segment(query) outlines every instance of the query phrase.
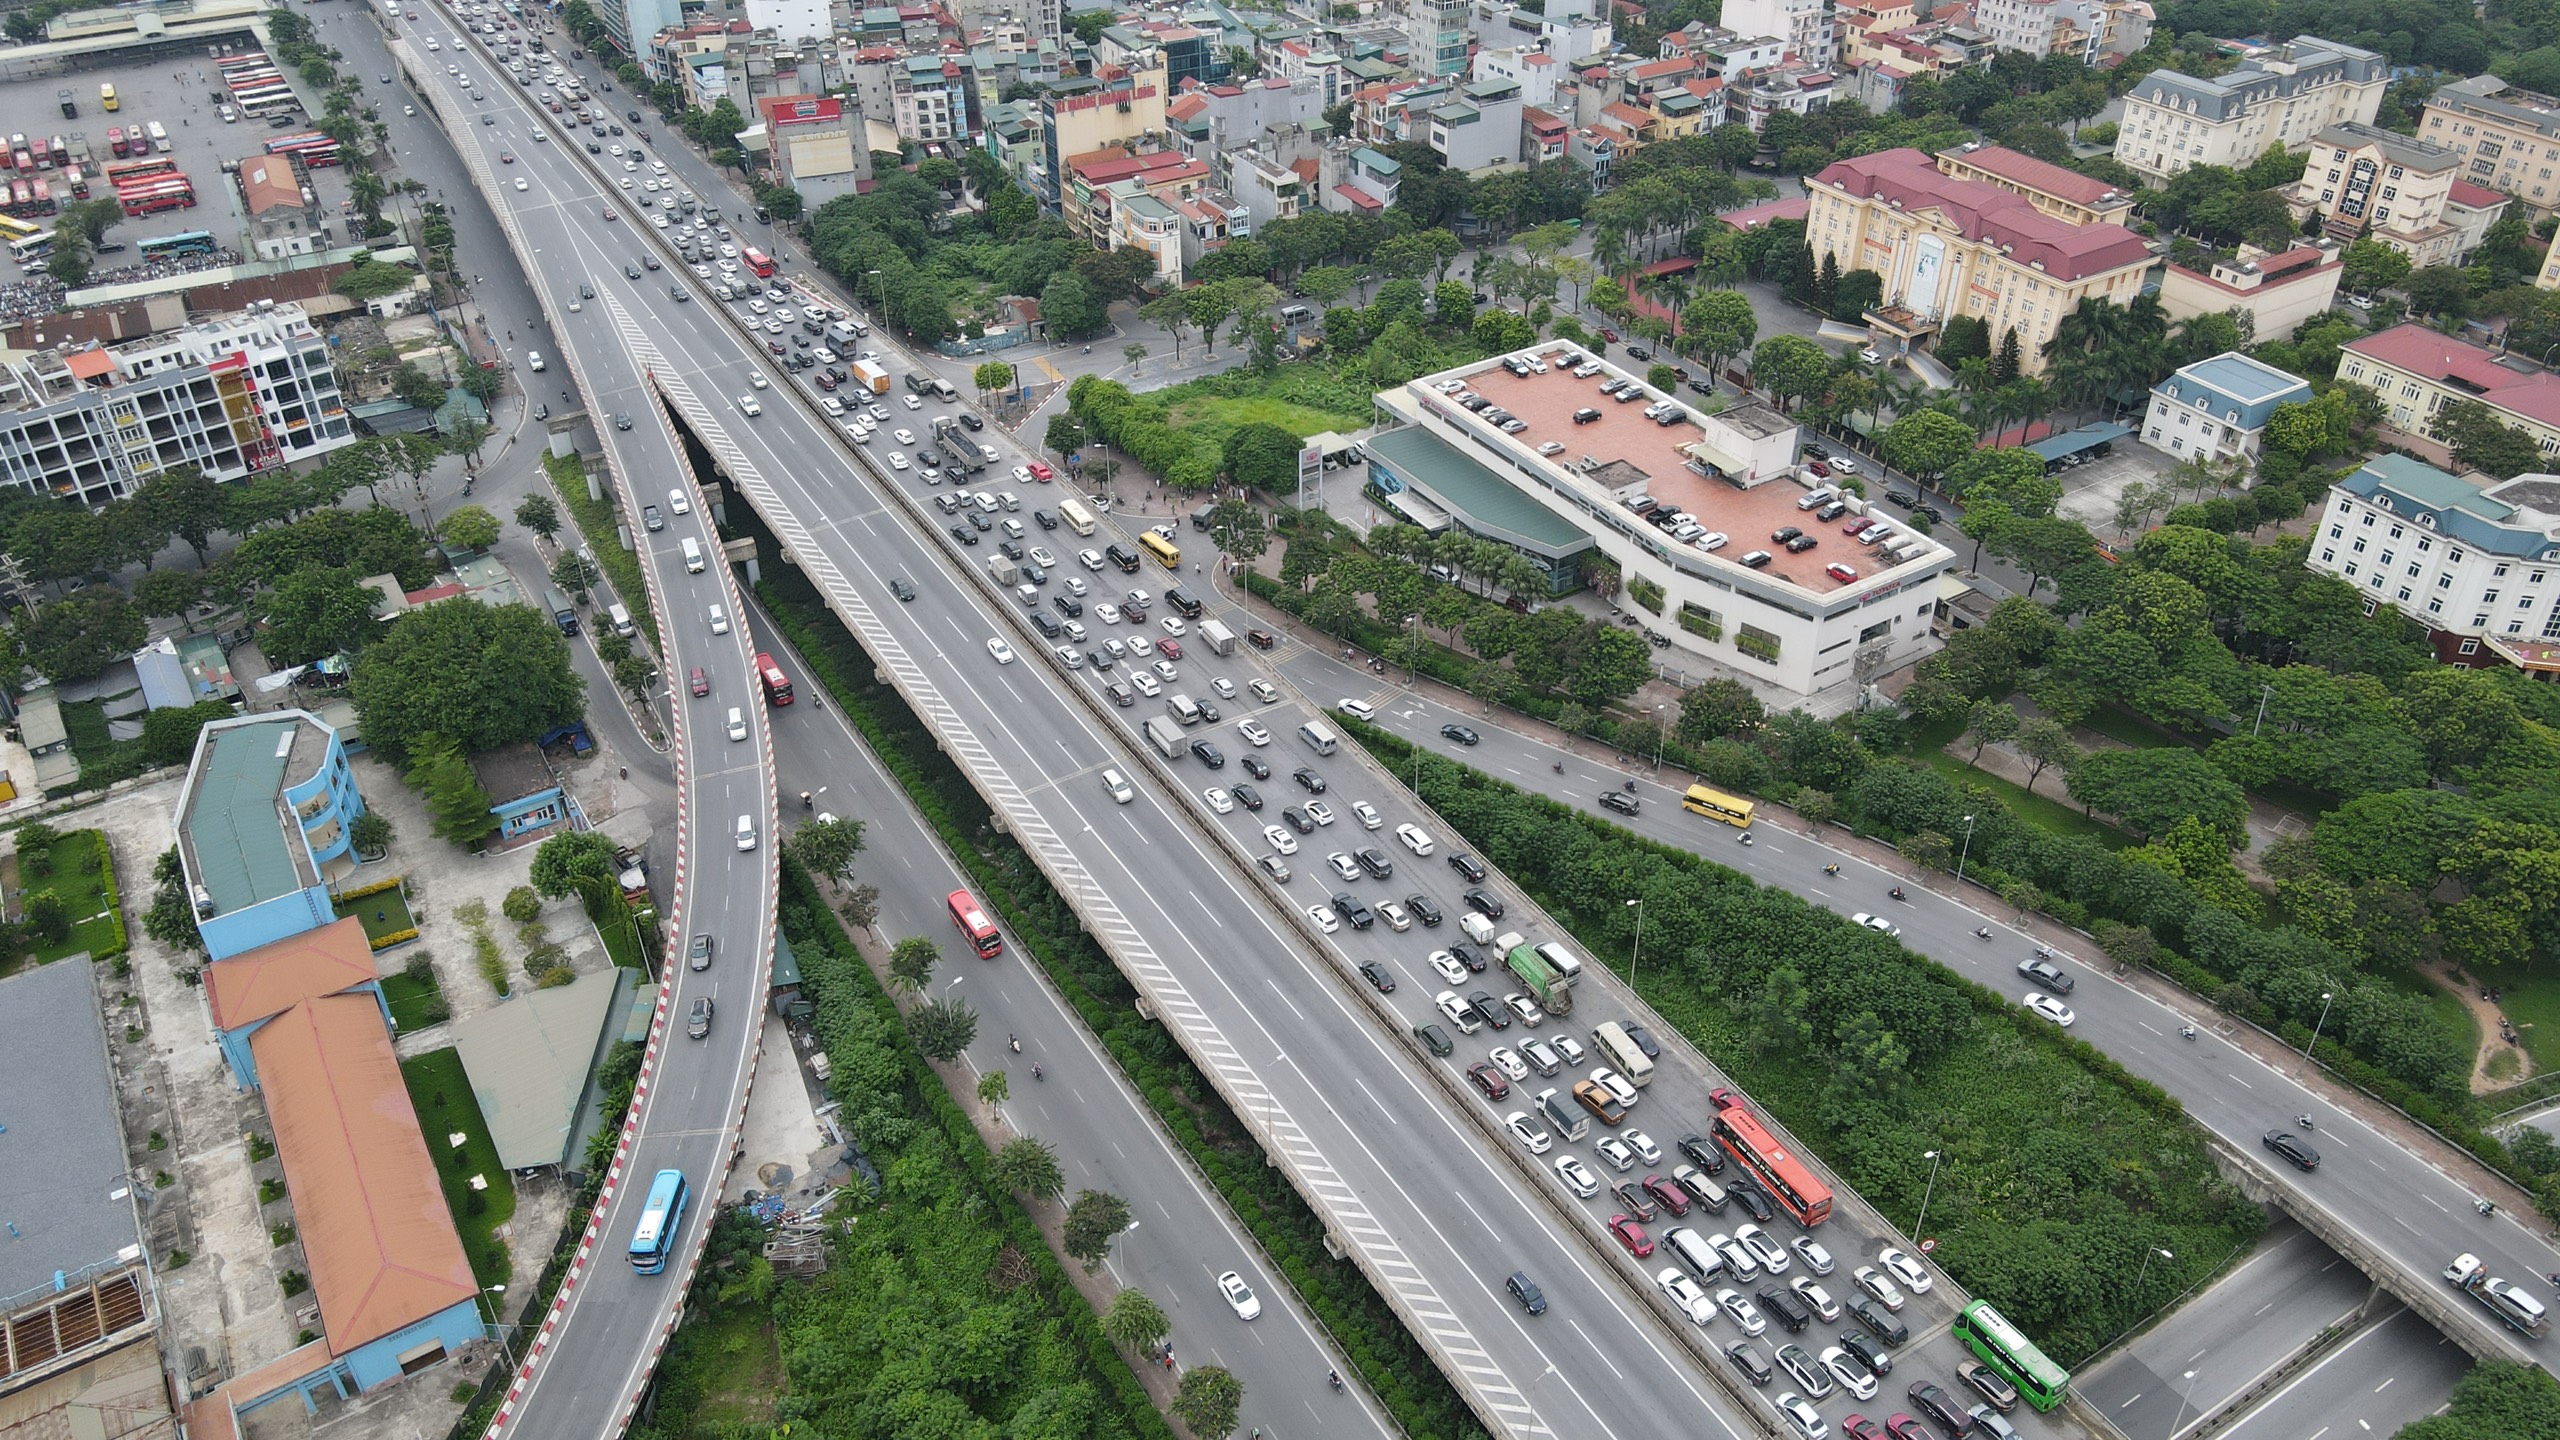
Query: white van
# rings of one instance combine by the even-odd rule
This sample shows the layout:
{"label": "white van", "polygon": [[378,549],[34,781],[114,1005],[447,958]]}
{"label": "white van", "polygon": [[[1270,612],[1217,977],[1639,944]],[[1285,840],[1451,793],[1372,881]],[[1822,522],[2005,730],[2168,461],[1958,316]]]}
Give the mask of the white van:
{"label": "white van", "polygon": [[1649,1085],[1654,1069],[1654,1063],[1632,1039],[1617,1021],[1605,1021],[1594,1027],[1592,1034],[1596,1046],[1605,1062],[1637,1086]]}
{"label": "white van", "polygon": [[705,561],[698,539],[687,537],[681,541],[681,550],[688,573],[701,574],[705,568]]}
{"label": "white van", "polygon": [[1311,720],[1299,725],[1297,734],[1319,755],[1329,756],[1337,752],[1340,736],[1323,720]]}
{"label": "white van", "polygon": [[535,373],[541,373],[547,370],[547,363],[540,351],[527,351],[527,365],[529,370]]}
{"label": "white van", "polygon": [[630,639],[635,633],[635,628],[626,606],[620,603],[609,605],[608,616],[615,633],[620,636]]}
{"label": "white van", "polygon": [[1167,709],[1174,719],[1185,728],[1201,723],[1202,715],[1198,704],[1186,694],[1176,693],[1167,698]]}
{"label": "white van", "polygon": [[723,606],[714,605],[709,608],[709,623],[712,634],[726,634],[730,632],[730,623]]}
{"label": "white van", "polygon": [[1701,1282],[1710,1281],[1724,1273],[1726,1266],[1722,1256],[1694,1229],[1683,1226],[1671,1228],[1662,1237],[1662,1245]]}

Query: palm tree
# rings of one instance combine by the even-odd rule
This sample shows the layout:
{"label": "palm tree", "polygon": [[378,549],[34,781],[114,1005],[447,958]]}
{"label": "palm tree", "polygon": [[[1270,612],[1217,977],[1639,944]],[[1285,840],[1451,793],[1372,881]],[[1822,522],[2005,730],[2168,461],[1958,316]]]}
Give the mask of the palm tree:
{"label": "palm tree", "polygon": [[2080,300],[2075,307],[2057,322],[2053,338],[2044,346],[2044,354],[2049,357],[2070,353],[2102,353],[2126,336],[2127,328],[2125,311],[2113,301],[2102,296],[2089,296]]}

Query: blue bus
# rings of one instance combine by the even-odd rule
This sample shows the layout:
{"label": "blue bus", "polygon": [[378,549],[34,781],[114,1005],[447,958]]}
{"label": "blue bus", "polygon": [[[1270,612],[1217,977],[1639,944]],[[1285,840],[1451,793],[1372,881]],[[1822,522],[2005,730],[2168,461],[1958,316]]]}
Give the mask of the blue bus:
{"label": "blue bus", "polygon": [[213,254],[217,247],[215,238],[210,232],[198,231],[145,239],[139,242],[137,247],[140,258],[145,261],[177,257]]}
{"label": "blue bus", "polygon": [[657,1173],[629,1246],[629,1259],[635,1271],[643,1275],[661,1273],[681,1227],[690,1192],[682,1171],[668,1168]]}

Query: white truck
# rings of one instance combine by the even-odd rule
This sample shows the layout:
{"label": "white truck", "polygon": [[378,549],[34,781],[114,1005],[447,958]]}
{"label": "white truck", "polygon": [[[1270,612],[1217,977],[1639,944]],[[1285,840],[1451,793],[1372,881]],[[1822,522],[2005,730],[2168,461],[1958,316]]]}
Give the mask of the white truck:
{"label": "white truck", "polygon": [[1539,1093],[1538,1100],[1540,1111],[1566,1142],[1579,1142],[1587,1132],[1588,1124],[1586,1116],[1577,1103],[1555,1088],[1549,1088]]}
{"label": "white truck", "polygon": [[1168,717],[1157,716],[1146,719],[1142,727],[1145,737],[1161,756],[1169,761],[1179,759],[1185,747],[1185,737],[1179,725]]}
{"label": "white truck", "polygon": [[2476,1255],[2465,1253],[2456,1257],[2443,1273],[2443,1278],[2472,1296],[2510,1328],[2530,1338],[2540,1338],[2549,1331],[2549,1313],[2541,1302],[2508,1280],[2487,1276],[2484,1263]]}
{"label": "white truck", "polygon": [[1199,638],[1210,651],[1220,656],[1230,656],[1235,652],[1236,638],[1232,631],[1220,621],[1212,620],[1201,622],[1198,627]]}

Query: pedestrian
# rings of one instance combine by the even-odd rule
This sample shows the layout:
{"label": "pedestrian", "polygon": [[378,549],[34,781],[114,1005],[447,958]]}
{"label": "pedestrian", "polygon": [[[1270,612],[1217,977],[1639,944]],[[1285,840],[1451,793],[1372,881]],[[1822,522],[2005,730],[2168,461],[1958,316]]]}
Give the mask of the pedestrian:
{"label": "pedestrian", "polygon": [[376,914],[377,923],[386,919],[386,910],[382,908],[378,908]]}

